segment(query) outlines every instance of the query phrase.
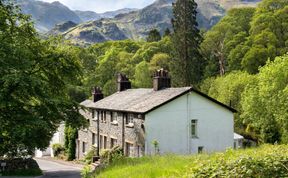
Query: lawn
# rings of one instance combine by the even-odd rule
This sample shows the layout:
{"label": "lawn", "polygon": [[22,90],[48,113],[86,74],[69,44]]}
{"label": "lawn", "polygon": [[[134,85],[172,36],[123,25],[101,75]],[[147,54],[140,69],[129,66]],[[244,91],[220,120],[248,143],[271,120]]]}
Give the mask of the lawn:
{"label": "lawn", "polygon": [[251,177],[288,177],[288,145],[264,145],[257,148],[253,148],[242,150],[228,150],[222,153],[207,154],[184,156],[175,155],[153,156],[138,158],[126,158],[113,163],[105,168],[96,172],[93,177],[114,178],[131,178],[175,177]]}

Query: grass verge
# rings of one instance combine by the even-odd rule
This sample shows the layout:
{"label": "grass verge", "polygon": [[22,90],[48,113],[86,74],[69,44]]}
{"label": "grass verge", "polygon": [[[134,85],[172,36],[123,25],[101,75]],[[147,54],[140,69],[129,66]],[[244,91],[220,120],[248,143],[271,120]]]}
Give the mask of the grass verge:
{"label": "grass verge", "polygon": [[242,150],[228,150],[222,153],[207,154],[184,156],[174,155],[154,156],[150,156],[139,158],[125,158],[115,162],[103,169],[97,170],[92,177],[126,178],[130,178],[178,177],[201,177],[251,177],[255,178],[262,177],[288,177],[288,145],[264,145],[257,148],[254,148]]}

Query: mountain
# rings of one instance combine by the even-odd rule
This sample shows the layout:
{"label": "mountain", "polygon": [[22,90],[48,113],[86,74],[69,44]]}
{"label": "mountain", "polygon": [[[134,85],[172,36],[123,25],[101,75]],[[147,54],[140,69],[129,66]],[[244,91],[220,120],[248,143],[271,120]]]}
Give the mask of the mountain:
{"label": "mountain", "polygon": [[77,24],[71,21],[67,21],[62,23],[57,24],[54,28],[47,33],[49,35],[57,35],[62,33],[76,26],[77,26]]}
{"label": "mountain", "polygon": [[133,8],[125,8],[121,9],[113,11],[109,11],[99,14],[101,17],[102,18],[113,18],[118,15],[120,14],[124,14],[129,13],[133,11],[137,11],[139,9]]}
{"label": "mountain", "polygon": [[22,12],[26,14],[30,14],[32,17],[32,19],[35,23],[35,28],[39,31],[46,32],[53,28],[56,24],[62,23],[67,21],[71,21],[75,23],[79,23],[82,22],[82,21],[75,12],[74,12],[64,5],[57,1],[52,3],[42,2],[43,1],[29,0],[18,0],[17,2],[20,6],[22,10]]}
{"label": "mountain", "polygon": [[[172,4],[175,0],[156,0],[154,3],[142,9],[124,14],[117,15],[113,18],[106,18],[98,20],[91,22],[86,22],[79,25],[63,33],[64,37],[78,44],[88,44],[101,42],[111,40],[134,39],[134,40],[145,39],[148,33],[152,28],[157,28],[162,34],[166,28],[171,28],[171,18],[173,17],[172,8]],[[252,6],[256,4],[260,0],[195,0],[198,4],[198,22],[200,28],[209,29],[219,21],[225,14],[227,10],[233,7],[244,6]]]}
{"label": "mountain", "polygon": [[97,20],[101,19],[102,17],[101,15],[93,11],[85,11],[75,10],[74,12],[77,14],[80,19],[84,22],[90,21]]}
{"label": "mountain", "polygon": [[[50,31],[46,34],[62,34],[65,38],[80,44],[88,44],[106,41],[109,40],[120,40],[129,38],[137,40],[141,39],[145,39],[150,29],[157,28],[162,34],[166,28],[171,28],[171,18],[173,17],[172,8],[172,3],[176,0],[157,0],[150,5],[142,9],[129,9],[129,8],[103,13],[102,14],[90,11],[73,11],[59,2],[48,3],[35,0],[18,0],[23,12],[27,14],[31,14],[32,18],[35,22],[35,26],[38,31],[46,32]],[[233,7],[246,6],[253,6],[261,0],[195,0],[198,4],[198,18],[199,28],[209,29],[219,21],[225,14],[227,10]]]}

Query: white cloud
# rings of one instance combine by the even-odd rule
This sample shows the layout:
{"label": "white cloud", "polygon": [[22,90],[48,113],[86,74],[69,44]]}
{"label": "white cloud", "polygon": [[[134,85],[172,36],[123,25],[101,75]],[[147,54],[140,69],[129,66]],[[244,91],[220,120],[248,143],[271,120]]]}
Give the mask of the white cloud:
{"label": "white cloud", "polygon": [[[156,0],[58,0],[58,1],[67,6],[71,9],[76,10],[89,10],[94,11],[99,13],[109,11],[116,10],[124,8],[142,8],[150,4]],[[41,0],[47,2],[51,2],[56,1],[56,0]]]}

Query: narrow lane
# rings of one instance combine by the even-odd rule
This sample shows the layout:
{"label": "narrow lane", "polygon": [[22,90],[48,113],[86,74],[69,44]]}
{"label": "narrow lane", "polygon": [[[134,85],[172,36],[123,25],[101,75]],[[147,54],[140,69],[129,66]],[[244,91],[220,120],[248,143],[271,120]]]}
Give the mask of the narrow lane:
{"label": "narrow lane", "polygon": [[43,171],[44,175],[37,178],[58,178],[56,177],[63,178],[81,178],[80,174],[81,170],[82,169],[76,166],[63,164],[56,162],[48,160],[42,159],[35,159],[39,165],[40,169]]}

